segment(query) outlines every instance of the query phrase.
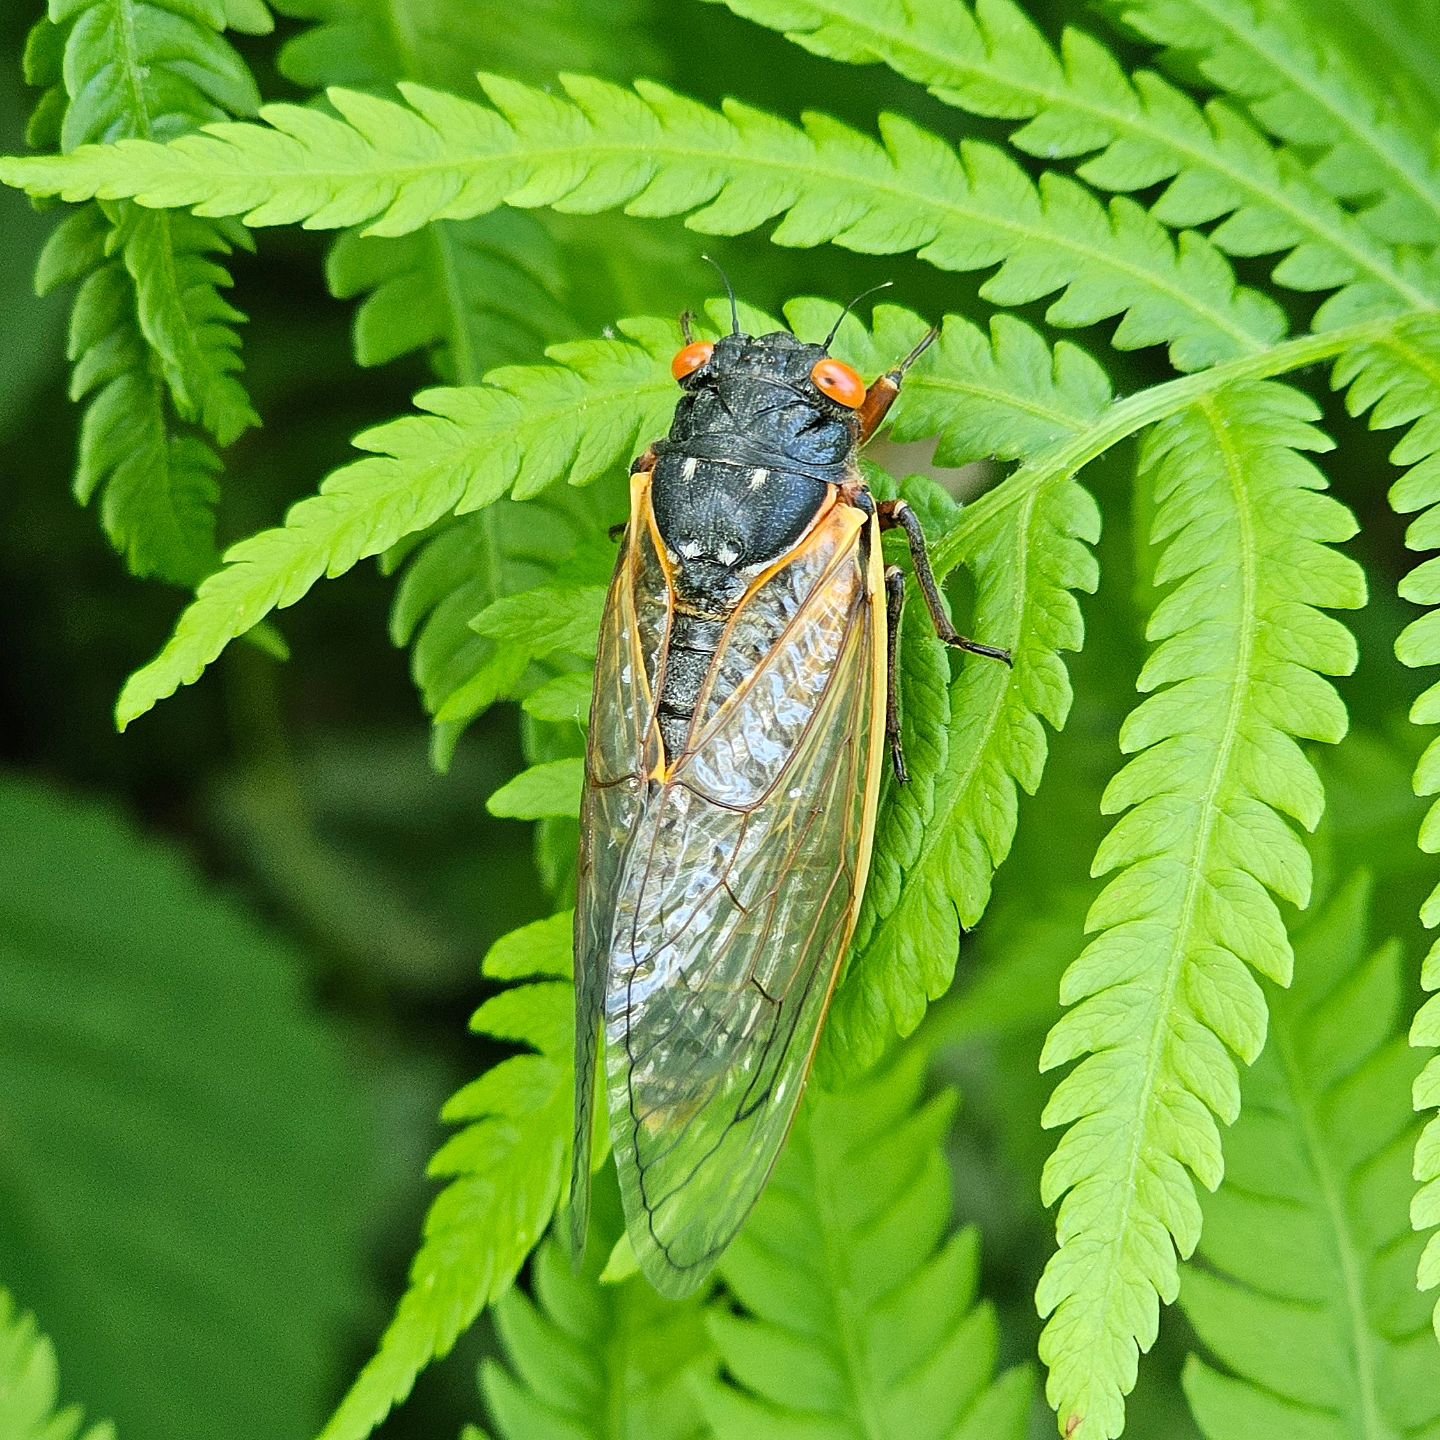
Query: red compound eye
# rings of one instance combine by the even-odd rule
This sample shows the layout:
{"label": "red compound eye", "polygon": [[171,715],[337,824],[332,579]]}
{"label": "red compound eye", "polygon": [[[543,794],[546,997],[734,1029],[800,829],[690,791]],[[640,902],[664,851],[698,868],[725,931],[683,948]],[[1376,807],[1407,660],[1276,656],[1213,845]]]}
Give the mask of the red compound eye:
{"label": "red compound eye", "polygon": [[700,369],[709,361],[714,350],[713,343],[706,341],[696,341],[687,345],[677,353],[672,362],[672,374],[677,381],[682,380]]}
{"label": "red compound eye", "polygon": [[849,366],[833,358],[824,358],[812,368],[811,377],[817,388],[834,401],[848,408],[858,409],[863,405],[866,394],[866,386],[857,372]]}

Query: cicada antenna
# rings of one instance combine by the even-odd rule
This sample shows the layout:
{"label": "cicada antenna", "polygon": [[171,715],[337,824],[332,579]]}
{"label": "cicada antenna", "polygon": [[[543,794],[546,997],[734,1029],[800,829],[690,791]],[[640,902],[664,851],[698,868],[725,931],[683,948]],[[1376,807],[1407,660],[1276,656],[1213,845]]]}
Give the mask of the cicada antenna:
{"label": "cicada antenna", "polygon": [[732,333],[738,337],[741,333],[736,294],[728,276],[719,263],[710,256],[702,254],[700,258],[713,266],[720,275],[725,286],[729,301],[732,317]]}
{"label": "cicada antenna", "polygon": [[940,336],[942,329],[938,326],[934,326],[927,332],[912,350],[895,368],[895,373],[902,378],[913,365]]}
{"label": "cicada antenna", "polygon": [[882,290],[893,287],[894,281],[887,280],[862,292],[848,303],[837,318],[831,330],[822,343],[824,348],[828,350],[844,320],[858,303],[865,298]]}

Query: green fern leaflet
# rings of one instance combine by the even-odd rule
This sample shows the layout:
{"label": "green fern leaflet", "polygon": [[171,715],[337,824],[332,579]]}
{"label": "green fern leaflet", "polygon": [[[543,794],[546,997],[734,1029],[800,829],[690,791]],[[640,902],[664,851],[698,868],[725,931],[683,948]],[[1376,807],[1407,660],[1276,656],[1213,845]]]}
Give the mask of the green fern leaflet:
{"label": "green fern leaflet", "polygon": [[1418,1066],[1396,1026],[1402,995],[1402,956],[1394,943],[1369,948],[1365,940],[1372,887],[1361,877],[1329,902],[1296,941],[1296,981],[1289,993],[1273,993],[1271,1040],[1241,1086],[1245,1109],[1230,1138],[1227,1180],[1205,1206],[1205,1231],[1197,1262],[1185,1268],[1180,1303],[1217,1365],[1193,1356],[1185,1371],[1186,1393],[1207,1440],[1301,1433],[1323,1440],[1429,1433],[1440,1420],[1440,1372],[1424,1300],[1411,1281],[1420,1242],[1404,1226],[1414,1120],[1409,1105],[1410,1081]]}
{"label": "green fern leaflet", "polygon": [[979,1241],[974,1230],[950,1231],[951,1185],[941,1142],[953,1114],[953,1097],[942,1094],[922,1104],[923,1056],[915,1052],[850,1091],[812,1093],[776,1175],[754,1218],[721,1263],[721,1272],[742,1310],[715,1309],[711,1330],[731,1383],[711,1381],[700,1395],[715,1440],[779,1440],[803,1433],[868,1440],[1021,1440],[1027,1433],[1034,1377],[1025,1366],[997,1373],[998,1332],[992,1310],[976,1300]]}
{"label": "green fern leaflet", "polygon": [[49,1340],[39,1333],[34,1316],[19,1312],[11,1296],[0,1288],[0,1432],[10,1440],[114,1440],[114,1428],[104,1422],[83,1428],[82,1414],[77,1407],[58,1408],[58,1369],[54,1349]]}

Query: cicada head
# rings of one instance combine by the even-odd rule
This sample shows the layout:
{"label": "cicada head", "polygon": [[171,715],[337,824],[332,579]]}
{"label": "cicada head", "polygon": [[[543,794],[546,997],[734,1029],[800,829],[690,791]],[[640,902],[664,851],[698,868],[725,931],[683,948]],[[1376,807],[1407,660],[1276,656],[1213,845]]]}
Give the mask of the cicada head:
{"label": "cicada head", "polygon": [[684,392],[668,439],[681,444],[731,437],[748,452],[758,449],[812,471],[846,466],[857,446],[866,387],[858,373],[819,344],[804,342],[788,332],[781,331],[756,337],[738,333],[687,345],[676,357],[674,371]]}

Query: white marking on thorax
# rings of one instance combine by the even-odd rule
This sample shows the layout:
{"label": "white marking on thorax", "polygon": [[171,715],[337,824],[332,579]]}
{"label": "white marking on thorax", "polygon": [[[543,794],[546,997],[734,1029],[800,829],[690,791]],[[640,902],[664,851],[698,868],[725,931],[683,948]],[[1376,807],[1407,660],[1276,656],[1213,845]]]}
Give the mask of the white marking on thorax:
{"label": "white marking on thorax", "polygon": [[693,457],[684,459],[681,472],[683,480],[688,481],[692,480],[696,472],[698,465],[698,460]]}
{"label": "white marking on thorax", "polygon": [[723,544],[717,548],[716,555],[722,565],[732,565],[739,557],[739,550],[728,544]]}
{"label": "white marking on thorax", "polygon": [[679,545],[679,554],[686,559],[695,559],[702,553],[702,546],[696,540],[686,540]]}
{"label": "white marking on thorax", "polygon": [[753,491],[760,489],[765,483],[770,473],[767,468],[757,467],[752,472],[748,488]]}

